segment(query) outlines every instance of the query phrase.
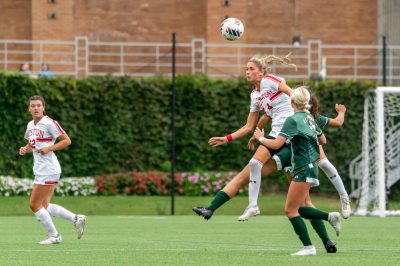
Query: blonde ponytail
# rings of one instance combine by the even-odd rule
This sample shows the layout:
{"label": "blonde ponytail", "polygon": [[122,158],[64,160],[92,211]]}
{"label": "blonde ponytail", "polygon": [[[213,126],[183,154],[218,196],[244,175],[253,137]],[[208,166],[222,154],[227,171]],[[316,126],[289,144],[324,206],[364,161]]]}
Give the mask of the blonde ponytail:
{"label": "blonde ponytail", "polygon": [[256,55],[252,57],[249,61],[257,65],[261,71],[265,74],[266,74],[271,71],[270,65],[275,62],[278,63],[294,67],[297,72],[297,66],[291,62],[290,58],[289,58],[292,53],[291,51],[290,53],[283,57],[283,58],[273,55],[268,55],[262,56]]}
{"label": "blonde ponytail", "polygon": [[268,66],[275,62],[278,63],[294,67],[296,72],[297,72],[297,66],[291,62],[290,58],[289,58],[292,53],[291,51],[290,53],[283,57],[283,58],[273,55],[268,55],[263,57],[262,60],[263,60],[265,65]]}
{"label": "blonde ponytail", "polygon": [[310,111],[311,107],[310,100],[311,97],[308,89],[307,86],[301,86],[295,89],[294,88],[291,98],[292,100],[299,110],[306,112],[306,120],[309,125],[309,126],[314,132],[317,136],[321,134],[321,130],[318,130],[315,124],[315,122],[314,118],[311,114]]}

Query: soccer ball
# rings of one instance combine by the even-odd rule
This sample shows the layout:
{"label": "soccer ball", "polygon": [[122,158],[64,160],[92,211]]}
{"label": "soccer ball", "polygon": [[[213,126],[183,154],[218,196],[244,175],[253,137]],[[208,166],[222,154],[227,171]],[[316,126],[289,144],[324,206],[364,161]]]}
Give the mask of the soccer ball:
{"label": "soccer ball", "polygon": [[238,39],[242,36],[244,32],[244,28],[243,24],[239,19],[235,18],[227,18],[222,22],[220,27],[220,31],[222,35],[226,40],[233,41]]}

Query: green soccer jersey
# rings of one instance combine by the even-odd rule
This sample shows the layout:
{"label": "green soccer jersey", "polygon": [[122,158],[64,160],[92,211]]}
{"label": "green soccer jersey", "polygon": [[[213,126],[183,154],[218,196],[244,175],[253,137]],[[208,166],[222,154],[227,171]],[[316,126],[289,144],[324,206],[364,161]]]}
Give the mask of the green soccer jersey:
{"label": "green soccer jersey", "polygon": [[[297,112],[292,116],[287,118],[279,135],[283,136],[289,141],[291,149],[292,154],[291,155],[292,173],[296,174],[302,167],[318,160],[320,154],[319,151],[319,146],[317,134],[315,132],[310,126],[307,120],[307,116],[305,112]],[[312,120],[318,132],[322,131],[318,127],[314,120]]]}
{"label": "green soccer jersey", "polygon": [[322,130],[328,125],[330,118],[329,118],[325,116],[319,115],[317,119],[315,119],[315,121],[318,127]]}

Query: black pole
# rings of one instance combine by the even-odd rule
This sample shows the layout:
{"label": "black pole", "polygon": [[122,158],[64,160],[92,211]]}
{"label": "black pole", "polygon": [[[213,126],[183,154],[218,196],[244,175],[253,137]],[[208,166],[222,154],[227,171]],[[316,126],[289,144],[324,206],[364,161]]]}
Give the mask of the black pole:
{"label": "black pole", "polygon": [[384,34],[382,37],[382,44],[383,54],[382,69],[383,81],[383,85],[386,86],[386,37]]}
{"label": "black pole", "polygon": [[172,93],[171,114],[171,129],[172,133],[171,156],[171,215],[174,215],[175,211],[174,201],[175,179],[175,166],[176,152],[175,148],[176,144],[176,138],[175,117],[176,113],[175,109],[176,101],[176,78],[175,80],[176,72],[176,35],[174,32],[172,35],[172,89],[173,95]]}

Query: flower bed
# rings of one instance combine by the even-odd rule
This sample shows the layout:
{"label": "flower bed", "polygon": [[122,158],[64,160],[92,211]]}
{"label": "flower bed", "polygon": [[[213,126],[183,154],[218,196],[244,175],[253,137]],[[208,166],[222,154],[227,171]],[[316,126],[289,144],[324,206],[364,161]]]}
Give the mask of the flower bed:
{"label": "flower bed", "polygon": [[[176,176],[177,188],[177,192],[182,195],[191,196],[215,195],[217,191],[221,190],[230,180],[234,178],[237,173],[235,172],[205,172],[203,173],[197,172],[193,173],[181,173]],[[241,188],[238,194],[248,193]]]}
{"label": "flower bed", "polygon": [[[62,178],[57,186],[55,193],[57,195],[64,196],[69,195],[80,196],[95,195],[98,193],[95,189],[95,183],[93,177],[71,177],[69,178]],[[23,196],[30,195],[32,190],[33,183],[33,179],[23,178],[19,178],[7,176],[0,176],[0,195],[8,197],[9,196]]]}
{"label": "flower bed", "polygon": [[[63,196],[69,195],[76,196],[101,195],[115,195],[119,194],[126,195],[169,195],[171,184],[170,174],[163,172],[128,172],[124,173],[106,174],[93,177],[75,177],[61,178],[56,190],[55,194]],[[184,172],[175,174],[175,195],[192,196],[213,195],[224,187],[236,174],[235,172],[198,172],[190,173]],[[25,178],[18,178],[7,176],[0,176],[0,196],[21,196],[30,195],[32,190],[33,180]],[[241,189],[238,194],[244,194],[248,192]]]}
{"label": "flower bed", "polygon": [[[125,173],[106,174],[94,177],[95,179],[97,192],[101,195],[114,195],[118,194],[133,195],[168,195],[170,192],[171,181],[168,173],[162,172],[149,172],[145,173],[139,172],[127,172]],[[175,178],[175,193],[178,195],[191,196],[214,195],[219,190],[223,188],[236,174],[236,172],[226,172],[222,173],[216,172],[197,172],[193,173],[176,173]],[[244,193],[244,191],[240,189],[239,193]]]}

